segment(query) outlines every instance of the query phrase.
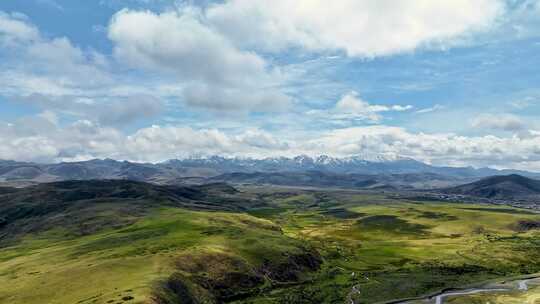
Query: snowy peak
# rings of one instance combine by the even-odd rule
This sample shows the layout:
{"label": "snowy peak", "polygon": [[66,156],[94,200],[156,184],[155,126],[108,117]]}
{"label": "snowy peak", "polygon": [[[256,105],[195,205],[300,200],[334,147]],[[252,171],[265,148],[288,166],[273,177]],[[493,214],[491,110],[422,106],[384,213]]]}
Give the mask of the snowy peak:
{"label": "snowy peak", "polygon": [[189,158],[181,160],[170,160],[162,164],[180,167],[197,167],[202,166],[209,167],[220,172],[275,172],[322,171],[340,173],[367,173],[371,174],[390,173],[406,173],[422,171],[432,167],[412,159],[394,155],[369,155],[358,155],[342,158],[334,157],[327,155],[321,155],[313,157],[308,155],[299,155],[291,158],[283,157],[272,157],[260,159],[248,158],[227,158],[219,156],[212,156],[201,158]]}

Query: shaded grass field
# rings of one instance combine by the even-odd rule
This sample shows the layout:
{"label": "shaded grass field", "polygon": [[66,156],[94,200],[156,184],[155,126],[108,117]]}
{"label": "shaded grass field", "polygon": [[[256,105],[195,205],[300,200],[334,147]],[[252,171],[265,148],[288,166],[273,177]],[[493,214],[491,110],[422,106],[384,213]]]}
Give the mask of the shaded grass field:
{"label": "shaded grass field", "polygon": [[[358,303],[373,303],[422,295],[442,289],[495,278],[540,272],[540,233],[538,229],[522,230],[516,228],[520,222],[540,220],[540,216],[525,210],[478,205],[429,202],[396,201],[380,195],[349,192],[260,189],[250,188],[238,195],[257,199],[262,208],[248,209],[247,213],[194,211],[178,208],[158,208],[139,218],[130,219],[131,224],[116,228],[112,227],[86,235],[73,235],[69,229],[60,227],[37,233],[30,233],[19,242],[0,249],[0,303],[29,304],[46,303],[115,304],[138,303],[211,303],[222,302],[245,303],[344,303],[348,298]],[[104,216],[121,217],[118,213]]]}

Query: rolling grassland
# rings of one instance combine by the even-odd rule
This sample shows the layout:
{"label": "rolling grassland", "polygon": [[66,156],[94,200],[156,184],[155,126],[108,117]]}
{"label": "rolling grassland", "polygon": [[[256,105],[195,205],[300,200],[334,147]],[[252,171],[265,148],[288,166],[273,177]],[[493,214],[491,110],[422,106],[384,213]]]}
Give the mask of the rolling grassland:
{"label": "rolling grassland", "polygon": [[[245,188],[236,195],[244,201],[257,203],[245,205],[244,211],[213,211],[146,203],[145,212],[130,215],[129,222],[121,209],[104,208],[84,223],[109,223],[82,234],[73,232],[71,226],[26,231],[19,239],[11,240],[0,248],[0,303],[27,304],[50,303],[107,304],[146,303],[379,303],[400,299],[421,297],[452,287],[466,286],[496,279],[540,272],[540,231],[528,224],[540,221],[540,215],[521,209],[480,205],[431,202],[397,201],[378,194],[316,190],[285,190],[273,188]],[[538,285],[531,284],[529,290],[504,294],[482,294],[444,299],[449,303],[512,303],[507,299],[514,297],[514,303],[538,296]],[[63,214],[49,214],[53,217]]]}

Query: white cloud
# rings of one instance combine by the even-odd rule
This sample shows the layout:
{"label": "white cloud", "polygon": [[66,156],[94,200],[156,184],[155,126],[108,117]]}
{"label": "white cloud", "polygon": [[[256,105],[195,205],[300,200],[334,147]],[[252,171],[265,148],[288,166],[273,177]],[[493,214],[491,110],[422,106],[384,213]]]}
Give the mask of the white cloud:
{"label": "white cloud", "polygon": [[44,36],[26,17],[19,14],[7,14],[0,11],[0,56],[1,60],[0,65],[0,94],[15,96],[34,93],[63,94],[69,92],[73,93],[94,88],[100,88],[113,82],[109,71],[106,57],[92,50],[84,50],[72,44],[70,40],[64,37],[50,38]]}
{"label": "white cloud", "polygon": [[280,72],[269,66],[265,60],[256,53],[239,49],[225,37],[204,23],[204,18],[199,10],[191,7],[186,7],[175,11],[169,11],[158,14],[148,11],[134,11],[125,9],[115,14],[110,23],[108,34],[114,45],[114,52],[117,59],[135,67],[175,75],[185,88],[183,97],[188,105],[217,109],[246,110],[259,109],[262,104],[266,109],[273,108],[280,109],[290,98],[272,87],[280,82]]}
{"label": "white cloud", "polygon": [[28,161],[46,162],[77,159],[84,155],[109,155],[114,158],[120,156],[120,148],[123,144],[124,138],[119,131],[109,127],[102,127],[88,120],[80,120],[64,128],[50,121],[49,114],[42,114],[35,116],[21,118],[0,129],[0,159],[10,159]]}
{"label": "white cloud", "polygon": [[255,129],[249,129],[241,134],[235,136],[235,140],[246,144],[250,146],[263,149],[276,150],[285,150],[289,148],[289,144],[285,141],[281,141],[270,133],[261,130]]}
{"label": "white cloud", "polygon": [[[385,126],[369,126],[333,130],[315,139],[306,141],[303,146],[304,151],[323,151],[331,155],[343,156],[359,154],[386,155],[399,155],[413,158],[422,161],[439,165],[448,165],[465,166],[472,165],[481,167],[486,166],[508,168],[522,167],[526,163],[537,164],[540,159],[540,135],[531,132],[528,137],[513,136],[509,137],[498,137],[492,135],[473,137],[436,133],[432,134],[420,133],[412,133],[402,128]],[[539,166],[529,167],[529,170],[540,170]]]}
{"label": "white cloud", "polygon": [[251,129],[238,133],[226,133],[217,129],[194,129],[189,127],[167,126],[153,126],[139,129],[130,134],[126,135],[112,127],[103,125],[84,119],[78,120],[71,124],[63,127],[56,123],[54,114],[46,111],[35,116],[24,117],[10,123],[0,123],[0,159],[46,162],[69,161],[106,157],[139,161],[158,161],[178,157],[187,157],[191,155],[242,155],[256,157],[263,157],[271,151],[280,151],[285,153],[289,146],[286,142],[279,139],[267,132],[257,129]]}
{"label": "white cloud", "polygon": [[197,13],[190,10],[178,11],[171,11],[158,14],[148,11],[131,11],[126,9],[114,14],[109,27],[109,37],[115,44],[115,57],[134,66],[170,71],[179,75],[182,79],[191,81],[200,80],[207,82],[222,84],[239,84],[250,83],[253,79],[265,76],[265,61],[254,53],[244,52],[237,49],[226,39],[203,24],[197,19]]}
{"label": "white cloud", "polygon": [[[75,45],[65,37],[50,38],[43,34],[24,16],[14,14],[10,15],[0,12],[0,49],[0,94],[9,102],[30,104],[51,117],[58,114],[71,119],[88,119],[104,125],[122,125],[144,118],[152,118],[160,112],[164,106],[163,101],[143,91],[155,93],[147,88],[130,89],[129,92],[115,92],[115,87],[120,87],[122,80],[111,72],[109,59],[104,55],[91,49],[83,49]],[[91,101],[92,104],[83,104],[81,100]]]}
{"label": "white cloud", "polygon": [[13,46],[17,44],[30,41],[34,41],[39,39],[39,31],[33,26],[27,22],[26,16],[18,14],[8,14],[0,11],[0,45],[4,46]]}
{"label": "white cloud", "polygon": [[493,130],[514,131],[518,131],[525,130],[526,126],[523,120],[517,116],[510,114],[482,114],[475,118],[471,122],[471,126],[475,128]]}
{"label": "white cloud", "polygon": [[210,7],[206,13],[207,17],[216,28],[238,43],[247,47],[272,51],[280,51],[286,48],[298,47],[311,51],[345,51],[349,56],[370,57],[390,55],[414,50],[419,47],[431,44],[443,46],[472,33],[488,29],[505,10],[504,2],[500,0],[440,0],[436,1],[426,0],[345,0],[329,2],[322,0],[301,0],[297,1],[275,0],[270,2],[262,0],[229,0]]}
{"label": "white cloud", "polygon": [[255,157],[262,157],[266,155],[271,151],[280,151],[284,152],[287,148],[287,144],[275,138],[270,134],[260,130],[248,130],[238,134],[228,134],[216,129],[204,129],[196,130],[188,127],[158,126],[151,127],[142,129],[127,137],[125,144],[128,151],[127,157],[132,158],[136,152],[140,154],[135,159],[142,160],[148,160],[165,159],[177,157],[187,157],[191,155],[221,155],[230,156],[239,155]]}
{"label": "white cloud", "polygon": [[415,113],[422,114],[429,113],[441,110],[446,108],[444,106],[439,104],[435,104],[434,106],[426,108],[421,109],[416,111]]}
{"label": "white cloud", "polygon": [[[265,60],[254,53],[237,49],[229,41],[200,22],[194,10],[187,9],[159,14],[122,10],[112,18],[108,33],[115,44],[116,58],[128,63],[141,70],[131,73],[119,72],[113,58],[90,49],[80,48],[64,37],[46,37],[23,15],[0,13],[0,54],[0,94],[10,100],[26,100],[30,97],[41,97],[39,104],[41,109],[76,115],[86,119],[93,115],[93,121],[103,124],[114,124],[129,121],[141,107],[147,109],[138,117],[150,117],[159,112],[164,99],[182,100],[189,107],[200,107],[218,112],[281,111],[289,106],[291,98],[276,88],[282,78],[278,69],[268,66]],[[74,102],[82,98],[96,101],[96,107],[84,107]],[[131,28],[132,23],[149,25],[142,27]],[[151,73],[155,70],[166,73],[157,76]],[[141,104],[143,97],[147,102]],[[150,99],[156,103],[151,105]]]}
{"label": "white cloud", "polygon": [[401,112],[413,109],[413,105],[388,105],[372,104],[360,98],[359,94],[355,90],[342,96],[340,100],[338,100],[333,109],[327,110],[312,110],[308,112],[310,116],[331,121],[342,123],[349,121],[366,121],[374,123],[382,121],[382,115],[379,113],[386,112]]}
{"label": "white cloud", "polygon": [[114,128],[99,125],[88,120],[80,120],[64,128],[55,124],[48,115],[44,113],[37,116],[24,118],[10,123],[0,125],[0,159],[7,159],[41,161],[71,161],[98,157],[103,158],[108,157],[138,161],[160,161],[171,158],[198,155],[246,156],[260,158],[270,156],[283,156],[325,154],[340,157],[356,155],[399,155],[438,165],[455,165],[494,166],[502,168],[526,168],[530,170],[540,170],[540,132],[528,132],[528,136],[518,136],[502,137],[492,135],[471,137],[440,133],[414,133],[401,128],[381,125],[373,126],[345,128],[322,132],[314,132],[301,137],[285,132],[280,136],[258,129],[250,129],[239,132],[227,131],[216,129],[195,129],[188,127],[166,126],[154,126],[140,129],[126,136]]}

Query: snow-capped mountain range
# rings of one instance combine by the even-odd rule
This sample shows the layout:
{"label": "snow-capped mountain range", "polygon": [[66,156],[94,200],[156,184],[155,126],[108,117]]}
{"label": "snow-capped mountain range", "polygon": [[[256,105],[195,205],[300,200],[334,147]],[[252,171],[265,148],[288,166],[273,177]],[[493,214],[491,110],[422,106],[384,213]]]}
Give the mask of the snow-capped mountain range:
{"label": "snow-capped mountain range", "polygon": [[430,166],[412,159],[396,156],[357,156],[340,158],[323,155],[312,157],[305,155],[301,155],[290,158],[286,157],[272,157],[260,159],[248,158],[228,158],[219,156],[199,157],[169,160],[161,165],[180,167],[209,167],[220,171],[229,172],[251,172],[255,171],[266,172],[278,172],[301,171],[314,170],[338,173],[399,173],[416,171],[426,169]]}
{"label": "snow-capped mountain range", "polygon": [[540,177],[537,173],[512,170],[498,170],[486,168],[478,169],[470,167],[436,167],[408,158],[397,156],[359,156],[340,158],[324,155],[313,157],[302,155],[294,157],[277,157],[260,159],[246,158],[230,158],[218,156],[202,157],[194,157],[183,159],[174,159],[159,163],[140,163],[107,159],[103,160],[97,159],[79,162],[48,164],[8,161],[0,161],[0,183],[28,184],[64,180],[107,179],[126,179],[158,183],[180,183],[193,178],[203,182],[207,179],[233,173],[252,173],[271,174],[282,173],[287,174],[314,175],[335,179],[347,179],[346,175],[356,175],[355,180],[360,176],[376,176],[403,175],[405,179],[409,179],[411,175],[415,175],[414,179],[422,178],[427,180],[437,178],[446,180],[451,179],[476,179],[488,176],[506,174],[519,174],[531,177]]}

